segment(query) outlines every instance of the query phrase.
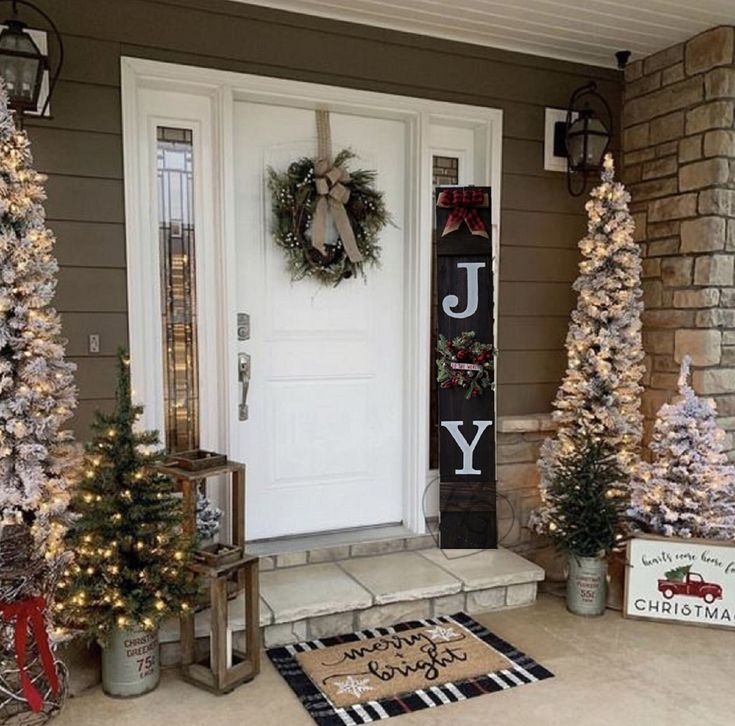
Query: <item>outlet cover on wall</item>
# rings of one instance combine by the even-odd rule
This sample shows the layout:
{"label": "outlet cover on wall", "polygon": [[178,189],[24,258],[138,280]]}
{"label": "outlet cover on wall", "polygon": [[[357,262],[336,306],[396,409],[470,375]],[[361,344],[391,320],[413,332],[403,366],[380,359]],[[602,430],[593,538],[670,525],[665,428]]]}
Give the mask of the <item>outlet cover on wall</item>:
{"label": "outlet cover on wall", "polygon": [[100,353],[100,334],[90,334],[88,340],[88,353]]}

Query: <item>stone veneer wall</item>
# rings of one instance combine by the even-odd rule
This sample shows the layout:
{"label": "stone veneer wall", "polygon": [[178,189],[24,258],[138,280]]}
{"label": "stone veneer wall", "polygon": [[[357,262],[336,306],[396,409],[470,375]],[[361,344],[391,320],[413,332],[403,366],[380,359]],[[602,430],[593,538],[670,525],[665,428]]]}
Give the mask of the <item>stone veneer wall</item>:
{"label": "stone veneer wall", "polygon": [[549,414],[502,417],[498,418],[497,445],[498,510],[498,534],[501,545],[537,561],[535,553],[549,544],[545,539],[532,534],[528,527],[529,514],[540,503],[538,461],[540,448],[543,441],[553,433],[554,427]]}
{"label": "stone veneer wall", "polygon": [[692,355],[694,386],[698,393],[715,397],[722,426],[729,433],[727,447],[733,456],[732,434],[735,430],[735,290],[733,286],[735,255],[735,28],[718,27],[626,67],[623,115],[623,178],[630,188],[638,238],[643,247],[644,331],[647,370],[643,405],[648,427],[660,405],[670,399],[676,388],[679,364],[685,353]]}

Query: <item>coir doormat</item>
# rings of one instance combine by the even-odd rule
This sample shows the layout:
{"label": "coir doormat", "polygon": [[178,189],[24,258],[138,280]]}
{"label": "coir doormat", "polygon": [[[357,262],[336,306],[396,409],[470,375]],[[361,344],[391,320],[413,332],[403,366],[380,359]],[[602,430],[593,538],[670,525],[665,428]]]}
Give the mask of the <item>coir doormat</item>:
{"label": "coir doormat", "polygon": [[268,649],[268,656],[319,726],[341,726],[366,723],[539,681],[554,676],[551,672],[489,631],[466,614],[459,614],[403,623],[387,628],[378,628],[276,648]]}

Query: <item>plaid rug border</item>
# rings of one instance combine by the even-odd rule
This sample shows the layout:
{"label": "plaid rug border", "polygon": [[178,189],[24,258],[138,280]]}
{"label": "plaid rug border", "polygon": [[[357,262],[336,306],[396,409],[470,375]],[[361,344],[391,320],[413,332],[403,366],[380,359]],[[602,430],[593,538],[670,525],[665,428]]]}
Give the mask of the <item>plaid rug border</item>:
{"label": "plaid rug border", "polygon": [[[553,677],[553,673],[506,641],[500,638],[465,613],[457,613],[451,616],[440,616],[428,619],[408,621],[389,627],[367,629],[357,632],[268,649],[266,654],[318,726],[354,726],[480,696]],[[453,622],[463,626],[481,640],[508,658],[514,665],[510,668],[469,679],[444,684],[394,697],[359,704],[346,708],[336,708],[302,669],[296,657],[298,653],[390,634],[423,626],[448,625]]]}

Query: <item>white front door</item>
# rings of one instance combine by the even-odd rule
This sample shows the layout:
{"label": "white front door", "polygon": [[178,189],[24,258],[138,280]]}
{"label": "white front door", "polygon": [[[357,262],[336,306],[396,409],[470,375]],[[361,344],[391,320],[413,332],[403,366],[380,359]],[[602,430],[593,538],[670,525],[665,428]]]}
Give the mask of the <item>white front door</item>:
{"label": "white front door", "polygon": [[[122,59],[123,118],[131,372],[136,399],[145,405],[144,427],[163,429],[165,421],[164,382],[165,357],[161,331],[162,301],[156,168],[157,130],[160,126],[190,130],[193,143],[198,392],[201,447],[225,452],[247,464],[247,538],[254,539],[401,521],[412,530],[423,532],[427,503],[430,366],[431,250],[433,206],[431,199],[432,152],[460,158],[460,183],[493,184],[494,242],[497,250],[501,169],[502,111],[135,59]],[[264,184],[267,166],[282,170],[297,157],[316,154],[315,107],[330,108],[334,152],[348,146],[359,156],[352,165],[374,170],[395,224],[382,232],[382,267],[367,270],[368,280],[347,280],[334,289],[310,281],[290,282],[281,251],[270,238],[270,199]],[[248,420],[239,421],[238,354],[250,354],[252,374],[248,397]],[[237,313],[251,315],[251,338],[237,340]]]}
{"label": "white front door", "polygon": [[395,226],[388,226],[381,235],[381,267],[368,269],[367,280],[347,279],[334,288],[309,280],[291,282],[283,252],[271,239],[270,196],[265,187],[268,166],[280,171],[302,156],[315,156],[315,112],[302,108],[237,101],[234,110],[234,154],[236,213],[235,293],[229,319],[246,312],[251,320],[251,340],[238,344],[238,350],[252,356],[247,420],[238,424],[231,440],[232,456],[248,463],[247,536],[252,539],[402,521],[402,460],[403,341],[406,127],[402,121],[334,113],[330,114],[334,149],[351,148],[358,156],[351,166],[377,170],[376,184],[383,192]]}

